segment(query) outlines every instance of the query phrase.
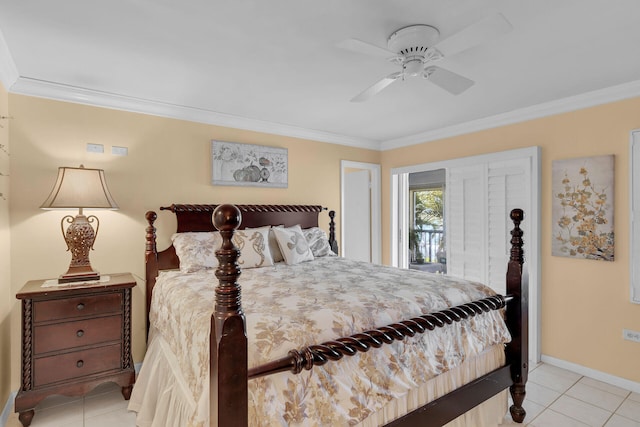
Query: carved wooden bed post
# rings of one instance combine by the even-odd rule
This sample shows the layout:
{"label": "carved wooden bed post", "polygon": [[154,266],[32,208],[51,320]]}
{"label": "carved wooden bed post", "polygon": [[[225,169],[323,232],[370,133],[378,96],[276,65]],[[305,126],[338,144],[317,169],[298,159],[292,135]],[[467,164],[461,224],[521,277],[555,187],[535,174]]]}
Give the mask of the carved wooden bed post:
{"label": "carved wooden bed post", "polygon": [[337,256],[339,251],[338,245],[336,240],[335,227],[335,216],[336,212],[334,210],[330,210],[328,214],[330,218],[329,231],[329,237],[328,237],[331,249]]}
{"label": "carved wooden bed post", "polygon": [[526,413],[522,405],[525,395],[525,387],[528,375],[528,275],[522,271],[524,260],[522,232],[519,226],[524,216],[523,211],[519,209],[513,209],[510,216],[514,224],[514,228],[511,232],[511,252],[507,270],[507,295],[514,297],[509,302],[506,317],[506,322],[512,336],[512,340],[507,346],[506,351],[507,363],[511,363],[511,376],[514,384],[510,386],[510,392],[514,403],[510,408],[512,419],[519,423],[523,423]]}
{"label": "carved wooden bed post", "polygon": [[245,319],[241,305],[241,291],[237,281],[241,271],[237,263],[240,252],[234,245],[231,239],[236,228],[240,225],[242,217],[240,210],[232,205],[220,205],[213,212],[213,222],[223,238],[222,248],[215,252],[220,264],[215,274],[220,281],[215,290],[215,306],[211,321],[210,360],[210,425],[247,427],[248,423],[248,380],[247,373],[248,355]]}
{"label": "carved wooden bed post", "polygon": [[145,214],[148,224],[146,231],[145,257],[146,275],[146,335],[148,336],[150,326],[149,319],[149,313],[151,305],[152,293],[159,270],[158,269],[158,257],[156,241],[156,229],[154,225],[158,215],[153,211],[149,211]]}

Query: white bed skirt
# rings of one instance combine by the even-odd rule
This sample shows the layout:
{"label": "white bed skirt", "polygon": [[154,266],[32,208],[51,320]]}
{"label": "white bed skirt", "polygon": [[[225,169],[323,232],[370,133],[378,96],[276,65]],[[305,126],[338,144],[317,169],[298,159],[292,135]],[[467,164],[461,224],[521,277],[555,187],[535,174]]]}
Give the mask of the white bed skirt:
{"label": "white bed skirt", "polygon": [[[173,426],[196,427],[209,427],[201,424],[196,425],[191,423],[194,413],[202,415],[208,413],[209,392],[195,401],[186,383],[179,373],[178,364],[169,347],[159,335],[151,333],[144,362],[135,384],[129,405],[129,410],[137,412],[136,425],[140,427],[160,427]],[[462,365],[432,379],[423,385],[412,390],[402,399],[395,399],[379,411],[371,415],[357,426],[364,427],[376,427],[383,425],[424,404],[503,365],[504,361],[504,346],[495,345],[471,360],[465,361]],[[507,411],[508,399],[506,390],[449,423],[445,427],[495,427],[501,424]],[[194,419],[208,419],[207,415]]]}

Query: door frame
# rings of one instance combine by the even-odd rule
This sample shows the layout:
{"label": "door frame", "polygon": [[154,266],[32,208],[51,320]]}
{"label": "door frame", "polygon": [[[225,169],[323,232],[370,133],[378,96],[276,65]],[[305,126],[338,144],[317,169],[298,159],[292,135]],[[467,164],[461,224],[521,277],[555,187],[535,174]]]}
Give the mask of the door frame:
{"label": "door frame", "polygon": [[371,179],[370,183],[371,197],[370,215],[371,233],[371,262],[377,264],[381,264],[381,167],[379,164],[341,160],[341,173],[340,178],[341,192],[341,234],[340,240],[342,249],[345,247],[345,235],[343,226],[345,217],[345,175],[347,169],[364,169],[369,170]]}
{"label": "door frame", "polygon": [[[408,217],[408,204],[402,200],[409,200],[401,195],[401,191],[409,187],[402,184],[408,182],[408,174],[415,172],[472,165],[479,162],[486,162],[506,160],[516,158],[529,157],[531,161],[531,187],[530,212],[524,212],[529,223],[529,237],[527,241],[530,253],[525,255],[529,279],[529,361],[536,363],[540,361],[541,353],[540,347],[541,339],[541,311],[540,288],[541,267],[540,263],[541,255],[540,249],[541,233],[540,213],[541,205],[540,193],[541,187],[541,164],[540,147],[530,147],[434,162],[395,168],[390,170],[391,198],[391,221],[390,228],[392,232],[391,245],[391,253],[392,265],[398,267],[402,261],[399,249],[407,246],[398,246],[407,240],[402,238],[405,228],[401,228]],[[447,208],[445,199],[445,218]]]}

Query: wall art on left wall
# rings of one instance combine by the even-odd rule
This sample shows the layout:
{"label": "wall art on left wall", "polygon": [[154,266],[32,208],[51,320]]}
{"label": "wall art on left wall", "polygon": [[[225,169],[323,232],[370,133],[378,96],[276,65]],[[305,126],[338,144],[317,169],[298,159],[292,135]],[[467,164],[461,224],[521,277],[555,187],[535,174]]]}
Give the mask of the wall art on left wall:
{"label": "wall art on left wall", "polygon": [[213,140],[212,145],[212,185],[272,187],[281,188],[288,188],[288,150],[284,148],[254,145]]}

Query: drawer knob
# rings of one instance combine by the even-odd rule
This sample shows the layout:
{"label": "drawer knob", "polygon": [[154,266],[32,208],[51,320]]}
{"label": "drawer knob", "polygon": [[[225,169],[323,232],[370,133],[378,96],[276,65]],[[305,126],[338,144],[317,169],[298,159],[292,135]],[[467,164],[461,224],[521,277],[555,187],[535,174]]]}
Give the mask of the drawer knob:
{"label": "drawer knob", "polygon": [[76,310],[82,310],[86,307],[85,306],[83,303],[79,303],[76,308],[78,309]]}
{"label": "drawer knob", "polygon": [[80,361],[77,361],[76,365],[78,368],[82,368],[84,364],[83,360],[78,360]]}
{"label": "drawer knob", "polygon": [[77,337],[82,337],[84,335],[84,331],[82,330],[78,330],[76,333]]}

